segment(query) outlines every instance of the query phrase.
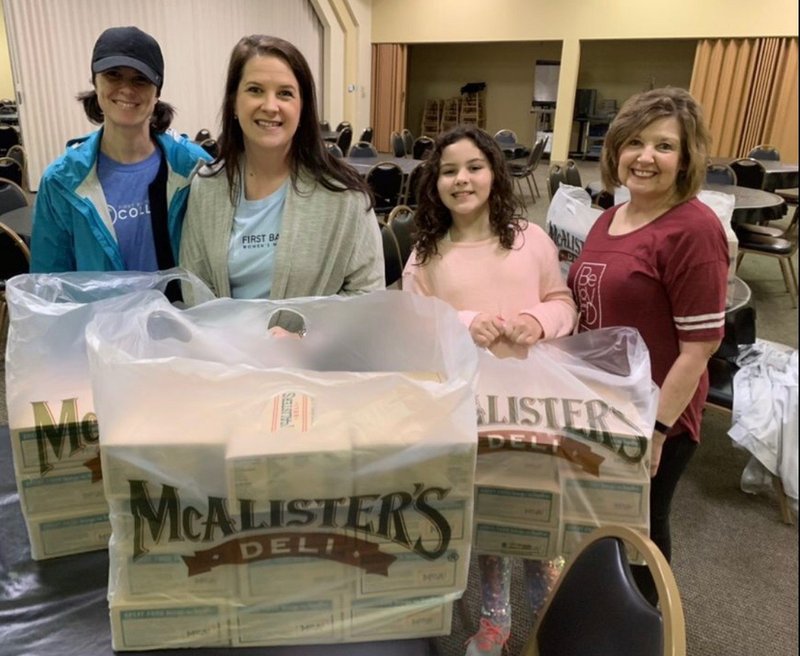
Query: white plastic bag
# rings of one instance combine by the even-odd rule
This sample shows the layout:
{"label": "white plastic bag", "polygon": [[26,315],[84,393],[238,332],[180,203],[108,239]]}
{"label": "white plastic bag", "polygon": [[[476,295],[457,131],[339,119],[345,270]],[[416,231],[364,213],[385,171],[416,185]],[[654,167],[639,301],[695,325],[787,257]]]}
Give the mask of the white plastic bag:
{"label": "white plastic bag", "polygon": [[[109,597],[115,650],[188,646],[332,643],[449,633],[452,600],[464,592],[470,558],[476,435],[474,396],[478,354],[453,308],[436,299],[389,291],[349,298],[313,298],[276,302],[221,299],[179,312],[159,299],[127,312],[98,315],[87,330],[105,481],[111,521]],[[267,331],[269,320],[276,313],[298,313],[306,325],[303,339],[271,336]]]}
{"label": "white plastic bag", "polygon": [[557,246],[562,275],[566,278],[570,267],[580,254],[589,231],[603,210],[591,207],[591,199],[589,193],[582,188],[561,184],[552,199],[547,212],[546,223],[546,230]]}
{"label": "white plastic bag", "polygon": [[109,533],[106,502],[103,495],[98,448],[98,434],[86,355],[84,333],[87,324],[98,311],[119,312],[154,298],[163,298],[162,292],[171,281],[183,281],[194,288],[197,297],[209,300],[214,296],[197,277],[178,269],[161,272],[27,274],[14,277],[6,285],[6,296],[10,317],[6,357],[6,381],[9,422],[15,470],[22,509],[28,529],[33,557],[39,559],[105,548]]}
{"label": "white plastic bag", "polygon": [[479,447],[476,476],[475,548],[480,552],[543,559],[569,555],[592,529],[606,523],[624,524],[648,535],[649,527],[650,442],[658,404],[658,389],[651,379],[649,354],[637,330],[630,328],[608,328],[539,343],[530,350],[527,359],[498,359],[487,352],[481,353],[478,401]]}
{"label": "white plastic bag", "polygon": [[698,194],[698,199],[712,209],[720,221],[725,232],[729,253],[729,268],[727,282],[726,307],[730,308],[734,303],[736,286],[735,285],[736,262],[738,251],[738,238],[732,227],[732,216],[735,205],[735,197],[730,194],[709,190],[701,190]]}

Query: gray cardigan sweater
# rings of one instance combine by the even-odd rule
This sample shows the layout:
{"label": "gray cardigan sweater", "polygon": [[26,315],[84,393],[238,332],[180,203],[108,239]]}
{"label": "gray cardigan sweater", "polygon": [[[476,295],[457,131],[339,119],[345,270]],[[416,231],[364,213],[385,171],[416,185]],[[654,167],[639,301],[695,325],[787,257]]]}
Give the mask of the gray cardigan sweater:
{"label": "gray cardigan sweater", "polygon": [[[367,200],[362,193],[354,191],[334,192],[315,182],[307,172],[301,171],[294,183],[290,182],[285,203],[279,240],[274,261],[275,268],[270,298],[276,300],[306,296],[353,295],[385,288],[383,251],[378,223],[373,210],[367,210]],[[193,176],[181,241],[179,265],[203,279],[217,297],[229,297],[231,293],[228,269],[228,253],[235,208],[231,203],[226,175],[222,172],[210,177]],[[200,173],[209,173],[207,166]]]}

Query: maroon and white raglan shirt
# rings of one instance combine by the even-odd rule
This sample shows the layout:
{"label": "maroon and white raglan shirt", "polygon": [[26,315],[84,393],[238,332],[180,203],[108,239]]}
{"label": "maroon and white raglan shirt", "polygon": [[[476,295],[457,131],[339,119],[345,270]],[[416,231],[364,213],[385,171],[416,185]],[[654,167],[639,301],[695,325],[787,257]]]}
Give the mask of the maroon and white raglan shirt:
{"label": "maroon and white raglan shirt", "polygon": [[[679,342],[708,341],[723,338],[728,266],[728,246],[723,228],[711,209],[695,198],[674,207],[644,227],[624,235],[608,235],[608,229],[619,206],[611,208],[602,214],[589,232],[580,256],[570,269],[568,280],[580,313],[579,330],[583,331],[612,326],[629,326],[638,329],[650,352],[652,379],[660,387],[679,354]],[[675,424],[672,433],[688,432],[695,441],[699,440],[701,414],[708,390],[708,374],[704,372],[694,396]]]}

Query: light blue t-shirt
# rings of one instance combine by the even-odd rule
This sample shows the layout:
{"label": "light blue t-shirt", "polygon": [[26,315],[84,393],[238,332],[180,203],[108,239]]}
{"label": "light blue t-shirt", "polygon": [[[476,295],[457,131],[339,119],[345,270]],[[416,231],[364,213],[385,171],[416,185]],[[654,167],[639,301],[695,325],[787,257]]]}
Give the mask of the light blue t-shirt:
{"label": "light blue t-shirt", "polygon": [[161,152],[157,147],[154,152],[143,161],[131,164],[120,163],[99,152],[97,167],[97,174],[107,202],[109,212],[126,268],[133,271],[154,271],[158,269],[151,219],[148,188],[157,175],[161,159]]}
{"label": "light blue t-shirt", "polygon": [[265,198],[252,201],[240,198],[234,217],[230,242],[228,264],[232,298],[246,299],[269,298],[273,279],[275,255],[279,239],[283,213],[289,180],[287,179],[277,190]]}

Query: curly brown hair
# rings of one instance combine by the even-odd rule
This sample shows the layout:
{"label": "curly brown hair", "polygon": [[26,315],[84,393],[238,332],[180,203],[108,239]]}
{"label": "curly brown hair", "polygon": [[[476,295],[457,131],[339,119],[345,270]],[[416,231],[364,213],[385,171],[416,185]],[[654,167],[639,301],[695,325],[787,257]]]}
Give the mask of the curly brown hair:
{"label": "curly brown hair", "polygon": [[442,201],[437,188],[442,155],[445,148],[464,139],[469,139],[485,156],[492,172],[492,184],[489,196],[489,220],[492,233],[497,236],[502,247],[511,250],[517,235],[525,229],[527,221],[522,215],[523,206],[513,191],[513,180],[509,172],[505,156],[493,138],[483,130],[472,125],[459,125],[437,136],[434,147],[424,165],[424,170],[419,181],[418,207],[415,213],[415,247],[419,264],[423,264],[438,253],[438,243],[447,233],[452,224],[451,214]]}

